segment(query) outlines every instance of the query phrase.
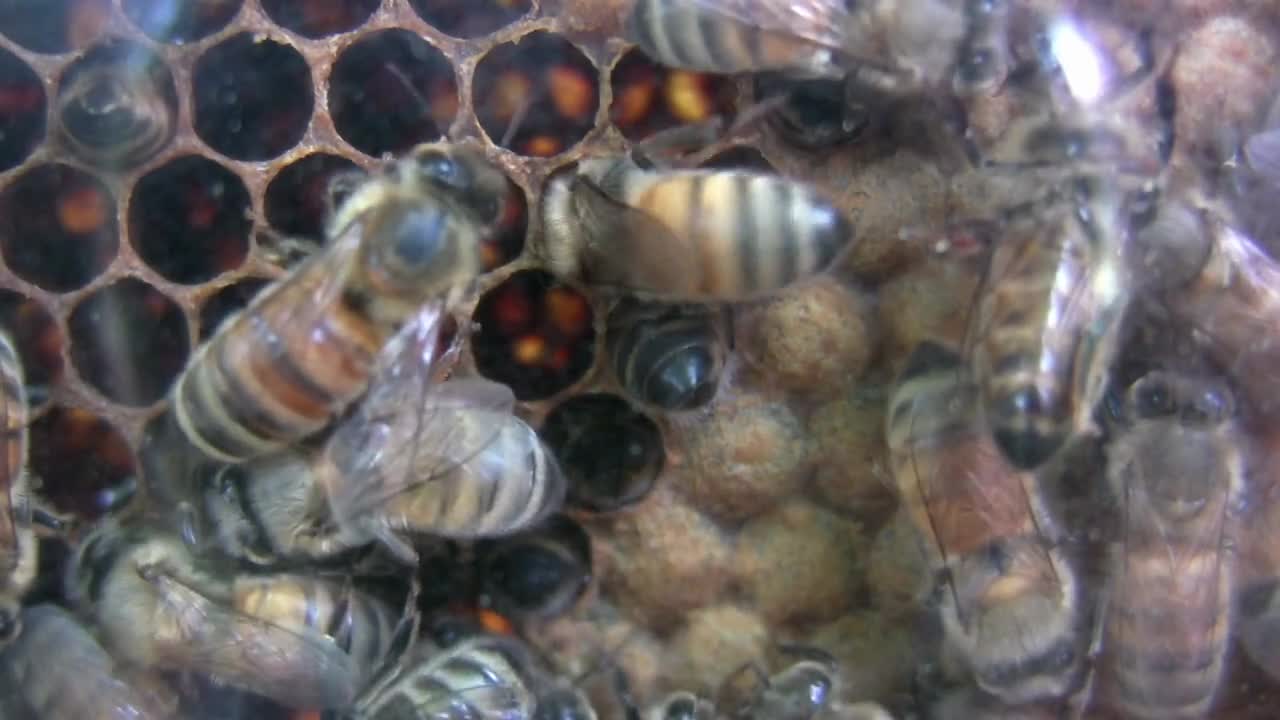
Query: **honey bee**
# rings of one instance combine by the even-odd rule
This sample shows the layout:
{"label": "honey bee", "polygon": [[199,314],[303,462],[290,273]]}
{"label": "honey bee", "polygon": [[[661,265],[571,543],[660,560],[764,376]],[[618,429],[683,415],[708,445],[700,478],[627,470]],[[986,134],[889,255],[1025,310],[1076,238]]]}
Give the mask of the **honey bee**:
{"label": "honey bee", "polygon": [[1152,371],[1130,387],[1126,400],[1127,428],[1108,447],[1108,481],[1123,511],[1121,535],[1114,549],[1104,620],[1102,689],[1104,701],[1134,718],[1203,718],[1211,708],[1224,670],[1232,619],[1233,565],[1229,548],[1243,493],[1243,463],[1233,419],[1234,401],[1224,382],[1166,371]]}
{"label": "honey bee", "polygon": [[613,512],[642,500],[651,492],[665,464],[665,447],[660,430],[654,422],[619,396],[597,392],[572,398],[554,409],[543,424],[540,433],[557,458],[569,484],[566,504],[571,507],[597,513]]}
{"label": "honey bee", "polygon": [[938,88],[957,93],[988,89],[1003,80],[1006,70],[1005,3],[934,0],[847,2],[840,0],[683,0],[635,0],[624,20],[624,35],[662,64],[698,71],[728,74],[777,70],[801,77],[851,77],[872,88],[902,93]]}
{"label": "honey bee", "polygon": [[47,720],[77,720],[87,718],[106,720],[157,720],[177,717],[177,697],[155,678],[123,669],[98,643],[94,636],[70,614],[57,606],[44,604],[26,608],[21,615],[25,630],[17,640],[0,653],[0,713],[11,718],[43,718]]}
{"label": "honey bee", "polygon": [[477,538],[508,534],[534,525],[561,507],[567,485],[556,461],[530,426],[514,415],[515,397],[507,386],[477,378],[455,378],[441,382],[436,376],[444,363],[437,343],[441,308],[428,305],[406,324],[380,354],[367,395],[318,450],[289,450],[222,470],[207,492],[205,501],[223,549],[233,555],[270,563],[272,558],[295,556],[325,558],[378,540],[406,563],[417,565],[417,556],[409,537],[421,533],[454,538]]}
{"label": "honey bee", "polygon": [[507,198],[506,178],[474,148],[444,143],[422,144],[358,186],[335,210],[327,230],[329,244],[285,277],[262,291],[245,310],[228,319],[194,355],[172,389],[172,410],[185,437],[209,458],[226,463],[240,462],[278,450],[319,430],[366,389],[378,351],[424,303],[452,301],[482,270],[480,243],[486,229],[496,226]]}
{"label": "honey bee", "polygon": [[110,522],[94,530],[81,546],[69,571],[69,594],[95,620],[111,653],[125,661],[158,671],[191,671],[294,707],[347,709],[379,667],[402,645],[405,627],[382,601],[349,585],[316,576],[239,574],[198,560],[178,538]]}
{"label": "honey bee", "polygon": [[5,435],[0,447],[4,454],[0,469],[4,474],[0,499],[5,505],[0,511],[0,646],[13,640],[21,631],[20,606],[21,600],[35,580],[38,566],[38,545],[32,523],[33,502],[31,497],[30,476],[27,467],[28,433],[28,404],[21,361],[8,335],[0,332],[0,421],[3,425]]}
{"label": "honey bee", "polygon": [[354,716],[357,720],[432,720],[438,718],[464,717],[479,720],[513,720],[532,717],[536,700],[529,686],[527,668],[510,652],[511,642],[482,635],[439,651],[426,644],[419,644],[397,669],[371,685],[356,704]]}
{"label": "honey bee", "polygon": [[1069,197],[1053,197],[1010,218],[993,250],[976,309],[976,320],[967,341],[988,424],[997,447],[1016,468],[1029,471],[1041,467],[1073,437],[1093,431],[1092,415],[1105,391],[1111,361],[1123,337],[1124,322],[1132,292],[1120,246],[1127,210],[1122,195],[1096,183],[1081,181],[1068,189]]}
{"label": "honey bee", "polygon": [[1135,252],[1140,273],[1147,278],[1173,321],[1190,326],[1192,339],[1236,383],[1250,422],[1274,418],[1280,411],[1275,389],[1280,386],[1280,341],[1275,332],[1280,314],[1280,266],[1254,240],[1233,227],[1219,208],[1195,198],[1165,202],[1149,230],[1140,234]]}
{"label": "honey bee", "polygon": [[73,69],[63,81],[54,116],[59,137],[70,152],[86,162],[99,167],[119,169],[135,166],[156,155],[174,135],[177,98],[171,83],[156,68],[130,55],[110,48],[89,59],[97,61]]}
{"label": "honey bee", "polygon": [[886,428],[894,477],[901,497],[921,537],[936,580],[943,630],[944,659],[953,660],[970,673],[979,688],[1011,705],[1064,695],[1076,683],[1081,656],[1077,643],[1079,588],[1074,569],[1053,542],[1056,530],[1035,475],[1014,469],[995,446],[981,419],[979,389],[967,374],[960,353],[928,340],[915,347],[896,382]]}
{"label": "honey bee", "polygon": [[775,175],[741,170],[647,169],[627,155],[583,159],[575,170],[553,178],[547,188],[543,208],[546,230],[545,261],[555,274],[595,286],[663,300],[693,302],[737,302],[764,296],[828,268],[850,243],[854,234],[849,219],[813,187]]}
{"label": "honey bee", "polygon": [[721,319],[705,306],[680,306],[640,302],[626,297],[609,314],[606,343],[616,377],[631,396],[640,402],[668,411],[690,410],[706,405],[716,394],[727,351]]}

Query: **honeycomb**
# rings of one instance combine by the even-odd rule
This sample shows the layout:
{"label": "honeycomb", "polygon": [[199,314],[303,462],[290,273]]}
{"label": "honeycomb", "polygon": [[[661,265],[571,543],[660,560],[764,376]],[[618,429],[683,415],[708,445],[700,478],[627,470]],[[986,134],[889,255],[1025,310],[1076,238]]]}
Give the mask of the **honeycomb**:
{"label": "honeycomb", "polygon": [[[617,38],[617,1],[590,0],[0,0],[0,323],[13,332],[27,370],[33,407],[31,464],[52,504],[88,520],[126,511],[146,500],[149,482],[142,450],[169,388],[191,353],[219,323],[286,270],[271,256],[272,239],[284,236],[320,244],[328,179],[442,136],[479,145],[508,176],[515,201],[500,233],[483,248],[487,269],[473,305],[462,310],[480,325],[463,355],[466,368],[513,387],[523,412],[567,462],[574,483],[568,513],[589,532],[595,581],[573,614],[537,629],[534,634],[575,673],[624,628],[642,635],[616,653],[640,699],[680,686],[710,689],[741,664],[772,656],[778,643],[812,643],[840,658],[847,698],[903,705],[916,672],[912,579],[914,540],[894,515],[882,431],[888,379],[914,343],[927,336],[961,337],[978,275],[970,269],[919,257],[916,246],[897,242],[900,227],[945,224],[983,201],[965,193],[901,127],[892,137],[819,150],[798,146],[772,125],[723,141],[703,152],[706,166],[766,168],[821,184],[856,220],[859,242],[842,272],[742,311],[735,319],[738,348],[716,401],[696,416],[664,415],[626,400],[605,359],[607,299],[541,270],[536,251],[544,233],[536,209],[547,178],[590,153],[619,151],[663,128],[740,112],[763,92],[752,81],[664,69]],[[67,135],[74,121],[62,111],[79,75],[114,62],[140,69],[141,91],[164,128],[144,153],[97,163]],[[1205,27],[1234,8],[1187,0],[1174,4]],[[1245,668],[1230,694],[1266,705],[1260,682]],[[1261,95],[1270,70],[1222,88]],[[998,128],[1005,111],[995,102],[973,113]],[[594,457],[574,442],[612,448],[618,456]],[[1187,70],[1190,85],[1206,74]]]}

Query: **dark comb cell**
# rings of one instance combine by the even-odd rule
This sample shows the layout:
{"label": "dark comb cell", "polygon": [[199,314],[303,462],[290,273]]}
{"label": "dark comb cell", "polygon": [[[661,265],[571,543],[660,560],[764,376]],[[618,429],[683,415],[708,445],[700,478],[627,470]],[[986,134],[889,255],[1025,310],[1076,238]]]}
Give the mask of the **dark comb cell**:
{"label": "dark comb cell", "polygon": [[728,77],[668,68],[656,63],[638,50],[631,50],[614,67],[610,77],[613,92],[610,119],[629,140],[640,140],[660,131],[687,124],[705,121],[718,116],[728,120],[732,116],[735,91],[732,81]]}
{"label": "dark comb cell", "polygon": [[380,0],[262,0],[263,9],[278,24],[304,37],[316,39],[354,30],[367,21],[380,4]]}
{"label": "dark comb cell", "polygon": [[60,53],[87,45],[99,35],[111,12],[110,0],[0,0],[0,33],[22,46],[37,53]]}
{"label": "dark comb cell", "polygon": [[[24,172],[0,193],[0,248],[9,269],[25,280],[50,291],[65,292],[84,286],[104,271],[116,255],[118,248],[115,199],[101,181],[85,172],[64,164],[40,165]],[[31,242],[31,238],[40,238],[40,242]]]}
{"label": "dark comb cell", "polygon": [[634,410],[623,398],[608,394],[589,394],[572,398],[557,406],[546,419],[540,434],[555,455],[569,482],[568,501],[570,506],[594,512],[615,511],[639,501],[649,493],[663,467],[665,451],[660,431],[652,420]]}
{"label": "dark comb cell", "polygon": [[83,298],[72,311],[68,323],[71,339],[71,359],[81,376],[107,398],[126,405],[145,406],[157,401],[163,396],[184,365],[189,351],[187,322],[179,306],[166,296],[138,279],[127,277],[99,289]]}
{"label": "dark comb cell", "polygon": [[128,209],[132,243],[143,261],[170,281],[187,284],[201,283],[240,266],[247,256],[251,223],[248,213],[251,203],[248,191],[239,176],[219,164],[199,156],[185,156],[171,161],[143,176],[135,187]]}
{"label": "dark comb cell", "polygon": [[93,520],[126,504],[133,494],[137,482],[134,457],[124,436],[109,422],[82,409],[55,407],[33,424],[30,439],[30,459],[32,470],[41,481],[40,492],[58,511],[72,513],[85,520]]}
{"label": "dark comb cell", "polygon": [[448,131],[458,111],[458,91],[453,69],[443,54],[416,34],[399,28],[370,33],[344,49],[335,63],[330,78],[329,105],[334,125],[341,136],[356,149],[370,156],[379,157],[386,153],[399,154],[422,142],[439,139]]}
{"label": "dark comb cell", "polygon": [[42,304],[13,291],[0,289],[0,327],[14,339],[23,367],[28,401],[34,409],[47,403],[52,386],[61,382],[64,368],[62,359],[65,346],[62,335],[54,319]]}
{"label": "dark comb cell", "polygon": [[310,70],[303,56],[292,46],[256,37],[250,33],[240,33],[207,50],[197,61],[193,73],[193,115],[196,134],[213,149],[230,158],[248,161],[259,161],[273,158],[299,143],[309,124],[315,102]]}
{"label": "dark comb cell", "polygon": [[531,0],[410,0],[411,6],[422,19],[443,32],[457,38],[477,38],[498,30],[516,21],[531,10]]}
{"label": "dark comb cell", "polygon": [[211,337],[225,319],[242,309],[265,287],[271,283],[270,279],[255,277],[246,277],[220,289],[206,300],[201,308],[199,316],[199,338],[201,342]]}
{"label": "dark comb cell", "polygon": [[25,62],[6,50],[0,48],[0,171],[5,171],[18,165],[29,156],[44,136],[46,126],[45,122],[46,96],[41,80]]}

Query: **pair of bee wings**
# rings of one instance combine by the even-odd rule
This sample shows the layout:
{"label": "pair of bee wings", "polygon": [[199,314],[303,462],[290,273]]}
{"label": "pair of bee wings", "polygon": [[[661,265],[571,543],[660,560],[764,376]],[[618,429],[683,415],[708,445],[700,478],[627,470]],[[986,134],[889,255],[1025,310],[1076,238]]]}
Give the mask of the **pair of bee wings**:
{"label": "pair of bee wings", "polygon": [[287,628],[265,619],[243,613],[225,603],[226,588],[199,587],[163,570],[150,579],[162,616],[172,623],[171,634],[162,650],[168,667],[205,674],[218,681],[265,696],[294,707],[323,709],[347,707],[355,699],[365,673],[333,639],[321,633]]}
{"label": "pair of bee wings", "polygon": [[[24,629],[22,635],[0,655],[0,712],[10,712],[5,717],[29,717],[28,713],[52,713],[50,720],[72,720],[92,711],[92,717],[107,720],[158,720],[168,718],[167,711],[146,693],[135,688],[118,675],[115,661],[98,643],[91,633],[68,612],[54,605],[36,605],[24,610],[22,618]],[[56,664],[56,671],[49,668],[50,663]]]}
{"label": "pair of bee wings", "polygon": [[[411,717],[415,720],[528,720],[533,711],[534,699],[517,667],[521,663],[508,657],[514,639],[481,636],[441,650],[432,643],[421,642],[414,646],[386,682],[372,688],[358,704],[355,716],[358,720],[371,720],[394,708],[400,712],[411,709],[411,714],[395,714],[394,717]],[[485,679],[463,687],[448,688],[443,681],[462,673],[473,675],[479,672]]]}
{"label": "pair of bee wings", "polygon": [[[559,507],[567,481],[534,430],[514,414],[515,396],[508,386],[480,378],[439,379],[442,360],[456,352],[462,337],[456,338],[451,348],[442,352],[438,341],[443,313],[438,307],[427,307],[417,314],[384,348],[369,390],[352,416],[337,428],[325,448],[327,458],[344,478],[340,488],[331,488],[329,499],[338,524],[351,524],[381,511],[397,498],[435,483],[449,483],[457,489],[449,495],[469,492],[478,497],[524,499],[529,504],[513,516],[508,513],[500,529],[480,524],[471,529],[474,536],[513,531],[537,522]],[[521,492],[510,485],[522,484]]]}

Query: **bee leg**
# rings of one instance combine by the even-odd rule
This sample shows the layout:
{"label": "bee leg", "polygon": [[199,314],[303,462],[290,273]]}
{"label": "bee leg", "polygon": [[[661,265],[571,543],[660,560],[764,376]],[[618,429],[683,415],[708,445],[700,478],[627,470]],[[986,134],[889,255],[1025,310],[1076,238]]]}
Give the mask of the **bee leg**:
{"label": "bee leg", "polygon": [[295,266],[318,251],[319,246],[314,240],[286,235],[267,226],[261,226],[257,234],[257,247],[265,260],[275,266],[288,269]]}
{"label": "bee leg", "polygon": [[724,118],[717,115],[702,121],[677,126],[659,131],[632,146],[630,159],[643,169],[668,168],[686,164],[680,156],[687,153],[694,153],[717,141],[724,133]]}

